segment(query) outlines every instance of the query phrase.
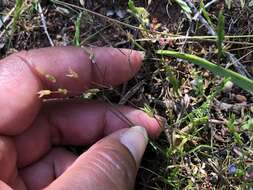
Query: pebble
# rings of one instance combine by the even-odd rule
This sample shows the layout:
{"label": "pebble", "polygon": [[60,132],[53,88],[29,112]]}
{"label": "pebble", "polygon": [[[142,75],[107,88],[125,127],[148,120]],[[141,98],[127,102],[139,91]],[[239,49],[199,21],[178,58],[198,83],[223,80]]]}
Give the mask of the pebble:
{"label": "pebble", "polygon": [[234,84],[232,83],[234,82],[228,81],[227,81],[224,86],[223,91],[226,92],[230,92]]}
{"label": "pebble", "polygon": [[125,18],[126,14],[127,16],[127,11],[125,10],[120,9],[116,10],[109,9],[108,11],[107,9],[106,16],[111,17],[116,16],[121,19]]}
{"label": "pebble", "polygon": [[106,15],[106,16],[110,17],[114,15],[114,11],[112,10],[107,10]]}
{"label": "pebble", "polygon": [[211,172],[210,175],[210,181],[212,184],[216,184],[219,178],[217,174],[213,172]]}
{"label": "pebble", "polygon": [[125,18],[125,17],[127,13],[125,10],[120,10],[120,9],[116,11],[116,15],[121,19]]}

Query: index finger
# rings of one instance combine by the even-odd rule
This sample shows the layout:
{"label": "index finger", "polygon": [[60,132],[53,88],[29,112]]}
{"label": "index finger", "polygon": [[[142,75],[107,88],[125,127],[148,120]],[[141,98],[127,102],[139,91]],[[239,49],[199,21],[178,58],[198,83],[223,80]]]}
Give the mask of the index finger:
{"label": "index finger", "polygon": [[55,90],[60,88],[65,89],[71,92],[81,92],[86,89],[95,84],[103,86],[117,85],[133,77],[139,69],[142,61],[142,57],[140,53],[136,51],[124,49],[102,48],[95,48],[88,52],[81,48],[69,47],[58,47],[56,48],[46,48],[28,51],[24,51],[10,56],[0,61],[0,103],[1,107],[0,118],[0,134],[9,135],[15,135],[21,133],[30,125],[37,114],[41,104],[41,99],[38,98],[38,92],[43,89]]}

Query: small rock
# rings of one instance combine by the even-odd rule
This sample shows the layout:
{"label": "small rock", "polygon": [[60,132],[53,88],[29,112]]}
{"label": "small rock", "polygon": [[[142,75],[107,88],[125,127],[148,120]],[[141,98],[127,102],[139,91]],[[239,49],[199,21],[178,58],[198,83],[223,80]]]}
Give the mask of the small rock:
{"label": "small rock", "polygon": [[213,172],[211,172],[210,175],[210,181],[212,184],[216,184],[219,178],[217,174]]}
{"label": "small rock", "polygon": [[56,11],[64,15],[69,15],[70,13],[70,11],[66,8],[58,6],[56,7]]}
{"label": "small rock", "polygon": [[125,18],[126,14],[128,13],[124,10],[118,9],[120,10],[116,10],[116,15],[121,19]]}
{"label": "small rock", "polygon": [[4,48],[5,44],[4,43],[0,43],[0,49]]}
{"label": "small rock", "polygon": [[228,174],[231,175],[235,174],[237,169],[236,165],[234,164],[230,164],[228,167]]}
{"label": "small rock", "polygon": [[210,75],[208,71],[205,71],[203,74],[204,77],[209,77]]}
{"label": "small rock", "polygon": [[107,16],[109,17],[114,16],[115,12],[112,10],[107,10],[106,15]]}
{"label": "small rock", "polygon": [[233,82],[229,81],[227,81],[224,86],[223,91],[226,92],[230,92],[233,86]]}

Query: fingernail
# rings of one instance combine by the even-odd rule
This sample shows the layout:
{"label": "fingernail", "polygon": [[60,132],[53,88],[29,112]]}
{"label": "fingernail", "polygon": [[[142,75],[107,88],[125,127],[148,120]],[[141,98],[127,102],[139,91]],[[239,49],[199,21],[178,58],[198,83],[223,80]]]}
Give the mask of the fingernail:
{"label": "fingernail", "polygon": [[140,55],[142,60],[144,60],[146,55],[147,54],[143,51],[138,51],[138,52]]}
{"label": "fingernail", "polygon": [[161,131],[164,129],[167,123],[167,121],[164,117],[157,115],[153,116],[156,118],[158,123],[159,123],[159,127],[160,126],[162,130]]}
{"label": "fingernail", "polygon": [[139,165],[145,150],[148,142],[148,135],[146,129],[140,126],[135,126],[130,128],[125,132],[124,132],[120,139],[120,142],[128,148],[135,160],[137,164],[138,165]]}

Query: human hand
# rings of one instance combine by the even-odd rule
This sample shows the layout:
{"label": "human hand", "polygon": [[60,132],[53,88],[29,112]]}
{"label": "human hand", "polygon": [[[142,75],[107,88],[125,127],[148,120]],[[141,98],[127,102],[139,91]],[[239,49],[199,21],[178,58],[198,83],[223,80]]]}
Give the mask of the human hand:
{"label": "human hand", "polygon": [[[50,101],[46,103],[39,99],[37,93],[43,89],[56,90],[60,88],[68,89],[72,93],[79,93],[92,86],[101,84],[106,86],[117,85],[131,78],[139,70],[142,60],[141,55],[135,51],[106,48],[97,48],[93,49],[95,63],[91,63],[89,56],[82,48],[67,47],[63,48],[47,48],[21,52],[10,56],[0,61],[0,103],[1,107],[0,118],[0,190],[16,189],[20,190],[27,189],[31,190],[42,189],[76,190],[83,189],[88,190],[117,189],[128,190],[133,189],[139,164],[147,143],[147,133],[152,137],[158,136],[162,130],[158,120],[150,117],[143,112],[126,106],[112,106],[101,102],[67,101]],[[59,146],[66,145],[93,145],[90,149],[78,157]],[[135,125],[146,127],[129,127],[124,120],[111,110],[115,109]],[[67,77],[70,69],[76,73],[79,77]],[[56,81],[49,81],[47,76],[54,76]]]}

